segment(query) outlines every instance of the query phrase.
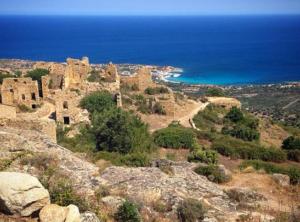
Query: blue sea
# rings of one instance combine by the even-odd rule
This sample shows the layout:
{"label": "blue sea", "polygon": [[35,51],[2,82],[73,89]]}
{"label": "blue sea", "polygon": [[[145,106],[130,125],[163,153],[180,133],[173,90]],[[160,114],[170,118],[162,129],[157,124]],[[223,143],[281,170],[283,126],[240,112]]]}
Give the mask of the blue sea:
{"label": "blue sea", "polygon": [[65,61],[66,57],[76,57],[89,56],[91,63],[106,63],[110,61],[117,63],[152,64],[157,65],[169,65],[181,68],[184,70],[181,76],[170,80],[192,83],[222,84],[273,83],[285,81],[295,81],[300,80],[300,16],[209,16],[187,17],[144,17],[58,16],[0,16],[0,58],[12,58],[53,61]]}

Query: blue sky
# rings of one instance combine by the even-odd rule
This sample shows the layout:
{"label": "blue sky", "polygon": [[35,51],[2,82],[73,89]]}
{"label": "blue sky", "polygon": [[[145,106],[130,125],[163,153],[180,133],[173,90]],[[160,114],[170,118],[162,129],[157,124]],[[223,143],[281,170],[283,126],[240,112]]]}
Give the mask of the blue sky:
{"label": "blue sky", "polygon": [[300,0],[0,0],[0,14],[37,14],[41,15],[45,14],[62,15],[204,15],[245,14],[300,14]]}

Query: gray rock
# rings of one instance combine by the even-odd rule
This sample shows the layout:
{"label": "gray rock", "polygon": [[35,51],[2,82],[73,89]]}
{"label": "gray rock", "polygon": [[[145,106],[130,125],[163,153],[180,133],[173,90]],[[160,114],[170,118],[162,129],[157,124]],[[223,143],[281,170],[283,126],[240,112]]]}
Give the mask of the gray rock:
{"label": "gray rock", "polygon": [[46,205],[50,203],[49,193],[36,178],[27,174],[11,172],[0,172],[0,209],[2,212],[16,215],[21,216],[29,216],[33,213],[39,210]]}
{"label": "gray rock", "polygon": [[290,184],[290,177],[288,175],[280,174],[273,174],[272,177],[274,181],[283,187],[288,187]]}
{"label": "gray rock", "polygon": [[80,218],[81,220],[81,222],[100,222],[99,218],[95,215],[97,214],[88,211],[83,213],[82,213]]}

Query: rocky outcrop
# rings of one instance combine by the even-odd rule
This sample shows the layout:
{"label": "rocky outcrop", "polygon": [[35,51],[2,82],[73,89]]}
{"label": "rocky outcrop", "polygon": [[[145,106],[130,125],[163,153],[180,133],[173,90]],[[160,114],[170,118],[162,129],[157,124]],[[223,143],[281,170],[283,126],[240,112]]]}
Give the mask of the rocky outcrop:
{"label": "rocky outcrop", "polygon": [[284,187],[288,187],[290,184],[290,177],[288,175],[280,174],[273,174],[272,176],[273,180],[281,186]]}
{"label": "rocky outcrop", "polygon": [[[36,131],[26,130],[21,130],[14,128],[0,127],[0,158],[10,159],[18,153],[26,152],[30,152],[36,155],[44,153],[55,158],[56,162],[57,162],[56,167],[71,181],[74,188],[77,192],[87,196],[92,196],[102,180],[99,176],[98,169],[96,166],[78,157],[68,150],[51,141],[48,137],[43,135]],[[30,167],[22,167],[17,161],[16,164],[12,163],[5,171],[10,171],[28,173],[35,176],[35,171]]]}
{"label": "rocky outcrop", "polygon": [[80,215],[78,208],[74,205],[70,205],[66,207],[62,207],[55,204],[50,204],[46,206],[40,211],[39,218],[40,218],[40,222],[81,222]]}
{"label": "rocky outcrop", "polygon": [[183,200],[191,197],[203,201],[208,208],[210,209],[207,214],[207,218],[216,218],[219,220],[234,221],[237,215],[234,205],[230,201],[227,195],[216,184],[209,182],[206,178],[195,173],[190,169],[194,167],[186,162],[176,164],[175,162],[172,166],[174,174],[170,175],[163,172],[158,168],[136,168],[114,167],[110,167],[104,171],[101,177],[108,181],[107,186],[110,186],[113,191],[122,193],[124,195],[129,197],[138,203],[143,203],[147,206],[152,206],[159,201],[162,201],[168,205],[171,205],[171,211],[167,213],[169,216],[176,215],[176,211],[179,203]]}
{"label": "rocky outcrop", "polygon": [[96,214],[88,211],[83,213],[82,213],[80,218],[81,220],[81,222],[100,222],[100,221],[96,215],[94,215]]}
{"label": "rocky outcrop", "polygon": [[17,215],[22,216],[30,216],[35,212],[39,210],[46,205],[50,203],[50,198],[48,192],[36,178],[27,174],[18,173],[10,172],[0,172],[0,210],[5,213]]}

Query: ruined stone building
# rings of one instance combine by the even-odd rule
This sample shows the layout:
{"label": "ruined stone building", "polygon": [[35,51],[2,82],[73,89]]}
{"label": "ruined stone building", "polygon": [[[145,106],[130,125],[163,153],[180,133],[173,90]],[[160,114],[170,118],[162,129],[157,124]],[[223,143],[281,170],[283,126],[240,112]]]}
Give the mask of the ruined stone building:
{"label": "ruined stone building", "polygon": [[102,78],[104,78],[106,82],[113,82],[120,81],[120,79],[116,65],[115,65],[111,62],[104,68],[106,69],[103,69],[101,74]]}
{"label": "ruined stone building", "polygon": [[51,96],[52,100],[55,105],[55,115],[54,119],[58,122],[65,125],[71,125],[76,123],[85,122],[89,122],[88,113],[87,111],[80,108],[79,105],[80,101],[82,98],[82,96],[78,95],[78,93],[74,91],[67,90],[63,91],[57,90],[55,92],[53,91]]}
{"label": "ruined stone building", "polygon": [[35,64],[34,68],[48,69],[49,75],[42,77],[43,96],[48,96],[49,90],[54,89],[58,89],[77,88],[82,86],[85,82],[87,77],[90,70],[89,60],[87,57],[83,57],[82,60],[76,59],[68,58],[66,64],[62,63],[44,62],[39,62]]}
{"label": "ruined stone building", "polygon": [[144,91],[146,88],[151,87],[155,87],[155,83],[153,82],[151,73],[150,69],[146,67],[143,67],[139,69],[138,72],[131,76],[122,76],[121,78],[121,82],[130,86],[135,86],[137,87],[139,91]]}
{"label": "ruined stone building", "polygon": [[88,74],[90,71],[89,59],[87,57],[83,57],[82,60],[75,59],[69,58],[67,60],[67,65],[65,75],[65,86],[66,88],[70,87],[74,87],[78,86],[82,84],[86,81]]}
{"label": "ruined stone building", "polygon": [[3,84],[1,85],[0,96],[0,103],[4,104],[5,105],[13,106],[24,105],[33,109],[37,108],[37,107],[40,102],[38,83],[37,81],[34,81],[30,78],[7,78],[3,80]]}

